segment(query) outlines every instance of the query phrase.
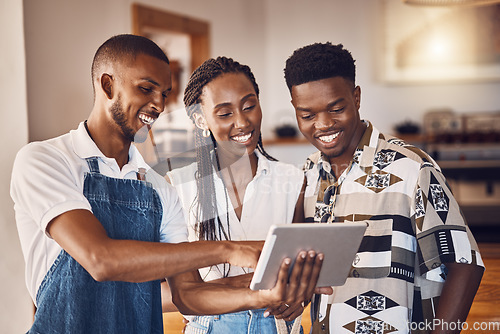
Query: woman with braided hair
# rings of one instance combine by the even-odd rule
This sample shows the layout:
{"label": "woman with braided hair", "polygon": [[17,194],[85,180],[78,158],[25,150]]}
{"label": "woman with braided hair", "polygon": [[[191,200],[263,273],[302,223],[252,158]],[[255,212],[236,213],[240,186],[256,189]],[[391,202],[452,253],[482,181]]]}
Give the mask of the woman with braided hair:
{"label": "woman with braided hair", "polygon": [[[201,240],[264,240],[271,224],[280,224],[303,220],[302,190],[304,179],[302,171],[291,165],[279,162],[267,154],[262,146],[261,131],[262,114],[259,102],[259,88],[249,67],[226,57],[220,57],[206,61],[193,72],[184,93],[184,102],[188,115],[195,125],[196,163],[170,172],[166,175],[179,193],[188,225],[190,241]],[[277,333],[277,326],[288,332],[294,327],[296,333],[302,332],[299,316],[303,313],[303,305],[299,302],[293,305],[284,304],[272,309],[260,309],[210,316],[187,317],[186,333]],[[199,275],[204,281],[217,282],[247,288],[252,277],[248,268],[222,265],[199,269]],[[210,304],[214,301],[198,298],[198,304]],[[172,286],[172,290],[186,290],[181,287]],[[275,322],[275,317],[288,321],[279,320]],[[293,326],[295,317],[298,323]]]}

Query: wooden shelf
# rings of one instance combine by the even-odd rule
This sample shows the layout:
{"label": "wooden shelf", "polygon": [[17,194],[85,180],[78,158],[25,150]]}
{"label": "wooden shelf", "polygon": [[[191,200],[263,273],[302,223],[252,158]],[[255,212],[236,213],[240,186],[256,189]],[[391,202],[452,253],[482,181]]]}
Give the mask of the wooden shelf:
{"label": "wooden shelf", "polygon": [[481,169],[500,168],[500,160],[439,160],[437,162],[442,169]]}

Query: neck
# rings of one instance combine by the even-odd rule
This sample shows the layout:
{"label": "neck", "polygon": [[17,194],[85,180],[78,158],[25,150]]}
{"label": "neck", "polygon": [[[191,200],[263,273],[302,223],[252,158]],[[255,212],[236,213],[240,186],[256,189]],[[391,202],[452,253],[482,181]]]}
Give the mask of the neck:
{"label": "neck", "polygon": [[115,159],[120,169],[127,163],[129,158],[128,158],[131,141],[127,140],[112,127],[107,121],[100,119],[96,114],[92,113],[86,123],[86,127],[92,140],[93,140],[99,149],[106,157]]}
{"label": "neck", "polygon": [[226,150],[219,146],[216,148],[216,152],[220,165],[221,169],[231,166],[232,168],[239,167],[244,167],[249,164],[257,166],[257,156],[255,152],[249,154],[245,151],[240,152],[239,154],[235,154]]}
{"label": "neck", "polygon": [[257,155],[253,153],[249,155],[245,154],[235,159],[234,157],[229,157],[223,154],[219,151],[217,152],[221,170],[224,178],[231,176],[231,182],[234,183],[248,182],[250,180],[255,176],[257,169],[258,160]]}
{"label": "neck", "polygon": [[346,159],[342,161],[339,160],[341,159],[329,159],[330,165],[332,170],[332,174],[334,175],[337,180],[341,174],[347,169],[352,161],[352,156],[351,154],[351,159]]}
{"label": "neck", "polygon": [[340,156],[334,157],[330,157],[329,160],[332,170],[332,172],[335,176],[337,178],[349,167],[352,161],[355,152],[361,140],[366,129],[365,123],[360,120],[357,127],[352,140],[351,140],[350,144],[346,150]]}

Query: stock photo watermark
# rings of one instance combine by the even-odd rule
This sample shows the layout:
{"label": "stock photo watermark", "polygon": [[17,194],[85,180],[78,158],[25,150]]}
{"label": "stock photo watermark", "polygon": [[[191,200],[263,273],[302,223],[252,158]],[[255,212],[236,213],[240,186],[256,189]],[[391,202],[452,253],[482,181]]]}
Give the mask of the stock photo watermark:
{"label": "stock photo watermark", "polygon": [[[460,331],[466,333],[500,333],[500,322],[486,321],[478,322],[463,322],[461,321],[447,322],[440,319],[433,319],[431,320],[427,320],[420,322],[408,322],[407,327],[408,332],[430,332],[434,330],[449,331]],[[395,330],[388,322],[369,319],[361,322],[358,322],[356,326],[356,330],[360,329],[358,326],[362,327],[364,331],[371,333],[387,333]]]}
{"label": "stock photo watermark", "polygon": [[440,319],[433,319],[432,321],[418,322],[410,322],[408,325],[408,329],[411,331],[419,330],[426,331],[431,331],[435,329],[440,329],[444,331],[484,331],[494,333],[498,333],[500,330],[500,322],[489,322],[485,321],[481,322],[471,322],[473,323],[459,321],[453,322],[447,322]]}

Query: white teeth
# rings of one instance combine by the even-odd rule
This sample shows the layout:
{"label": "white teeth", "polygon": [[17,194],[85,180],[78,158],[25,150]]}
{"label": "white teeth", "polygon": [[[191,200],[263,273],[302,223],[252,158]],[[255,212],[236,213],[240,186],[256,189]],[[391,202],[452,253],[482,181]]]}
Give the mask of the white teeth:
{"label": "white teeth", "polygon": [[155,118],[152,117],[141,113],[138,117],[144,124],[149,125],[153,124],[155,122]]}
{"label": "white teeth", "polygon": [[329,143],[333,141],[338,136],[340,132],[338,132],[336,133],[331,135],[325,136],[320,136],[319,139],[324,142]]}
{"label": "white teeth", "polygon": [[241,143],[245,142],[251,137],[251,133],[250,133],[246,135],[235,136],[234,135],[231,139]]}

